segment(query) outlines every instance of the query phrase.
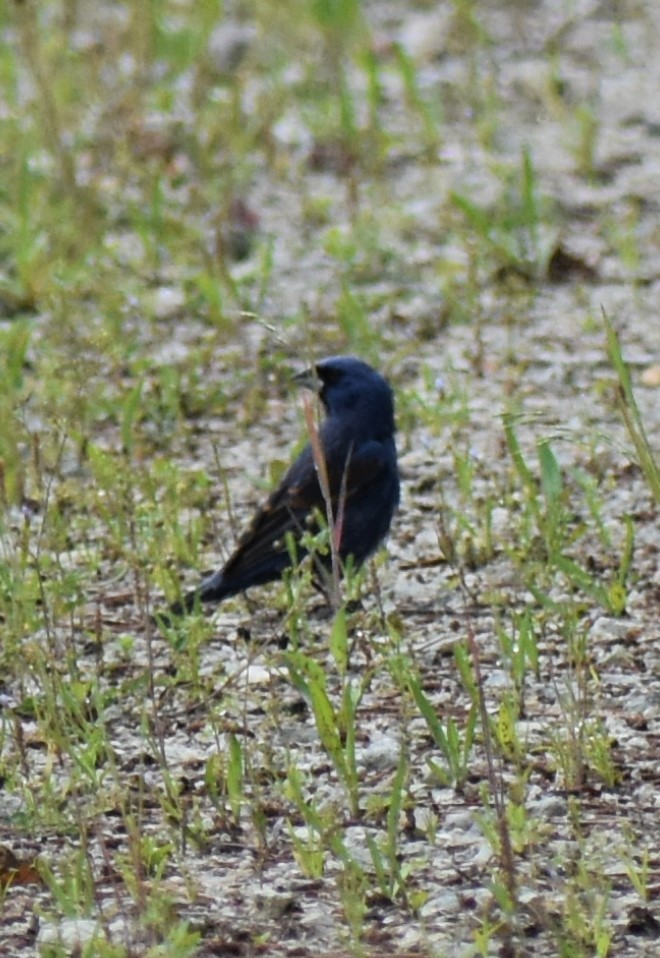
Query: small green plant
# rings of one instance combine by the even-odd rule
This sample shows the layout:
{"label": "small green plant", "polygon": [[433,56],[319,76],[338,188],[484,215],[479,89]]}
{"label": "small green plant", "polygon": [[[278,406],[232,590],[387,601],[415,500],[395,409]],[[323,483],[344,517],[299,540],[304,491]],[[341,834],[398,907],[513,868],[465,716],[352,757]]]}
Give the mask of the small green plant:
{"label": "small green plant", "polygon": [[537,637],[535,630],[534,620],[531,612],[527,610],[520,613],[513,611],[511,625],[509,630],[500,624],[497,628],[497,633],[501,651],[503,663],[508,670],[513,680],[519,703],[519,712],[523,712],[525,683],[530,673],[534,677],[538,677],[539,663],[539,655]]}
{"label": "small green plant", "polygon": [[326,850],[322,835],[307,826],[307,834],[303,836],[299,830],[295,830],[290,821],[288,823],[289,835],[293,845],[294,855],[303,874],[310,879],[319,879],[323,876],[326,856]]}
{"label": "small green plant", "polygon": [[616,786],[621,778],[612,760],[612,743],[601,722],[591,715],[592,705],[585,665],[573,669],[573,680],[565,683],[564,689],[560,691],[560,703],[564,722],[551,732],[549,738],[549,750],[555,761],[562,780],[569,789],[582,790],[595,778],[611,788]]}
{"label": "small green plant", "polygon": [[295,811],[307,828],[307,835],[301,846],[305,854],[302,859],[307,863],[309,862],[305,855],[309,855],[311,849],[313,863],[319,866],[323,865],[318,856],[321,850],[328,852],[345,867],[350,867],[355,864],[346,846],[343,825],[336,809],[330,806],[320,807],[313,801],[313,783],[308,783],[303,774],[295,765],[290,765],[287,771],[285,795],[292,803]]}
{"label": "small green plant", "polygon": [[399,687],[408,691],[425,722],[436,746],[440,751],[445,763],[444,767],[429,759],[429,767],[442,784],[451,786],[458,790],[462,788],[469,771],[471,754],[474,741],[476,714],[474,706],[470,709],[465,722],[465,726],[462,730],[452,716],[448,716],[444,724],[438,716],[436,708],[431,703],[422,686],[420,679],[408,659],[402,656],[397,656],[390,660],[390,666],[393,676]]}
{"label": "small green plant", "polygon": [[482,248],[484,256],[501,269],[515,272],[528,279],[537,280],[546,276],[551,255],[555,248],[557,239],[556,230],[549,225],[549,214],[539,196],[537,177],[530,150],[526,148],[522,151],[521,168],[512,175],[510,184],[494,209],[480,206],[466,195],[458,192],[452,193],[452,201],[471,230],[473,235]]}
{"label": "small green plant", "polygon": [[226,810],[228,818],[237,826],[240,821],[240,813],[245,800],[244,771],[244,758],[242,746],[237,736],[232,734],[228,736],[226,750],[211,756],[206,765],[205,778],[206,785],[213,802],[216,807]]}
{"label": "small green plant", "polygon": [[572,116],[574,131],[574,143],[573,152],[578,170],[583,177],[594,178],[597,171],[596,154],[601,126],[598,116],[596,104],[585,101],[577,105]]}
{"label": "small green plant", "polygon": [[40,871],[43,879],[49,889],[59,915],[70,918],[88,915],[93,905],[95,877],[89,859],[83,849],[77,849],[68,855],[66,859],[59,862],[56,870],[51,868],[45,859],[40,862]]}
{"label": "small green plant", "polygon": [[292,682],[311,704],[319,737],[345,789],[351,813],[356,818],[359,814],[359,777],[355,751],[357,726],[357,711],[365,686],[346,679],[343,684],[340,709],[335,709],[328,694],[326,676],[321,666],[313,659],[302,652],[292,650],[286,654],[285,659]]}
{"label": "small green plant", "polygon": [[438,543],[445,559],[456,571],[465,590],[466,587],[466,570],[474,570],[485,565],[493,558],[495,547],[492,532],[492,518],[495,502],[493,497],[474,494],[475,465],[469,453],[455,448],[453,454],[455,475],[461,496],[458,506],[443,505],[439,512],[437,524]]}
{"label": "small green plant", "polygon": [[[509,785],[503,777],[497,756],[498,744],[498,731],[489,714],[484,689],[479,648],[471,628],[465,643],[455,649],[455,657],[463,684],[471,699],[480,725],[487,770],[487,779],[482,788],[482,804],[484,811],[481,815],[480,824],[497,858],[498,870],[493,874],[490,888],[504,916],[504,929],[508,929],[508,923],[518,908],[518,891],[519,879],[512,825],[516,827],[519,842],[522,827],[526,833],[526,815],[518,788]],[[510,712],[506,718],[507,730],[511,734],[506,741],[504,750],[510,752],[517,758],[520,750],[512,746],[517,740]]]}
{"label": "small green plant", "polygon": [[25,469],[20,454],[19,445],[26,437],[17,415],[18,406],[25,399],[25,373],[32,332],[30,324],[26,321],[18,321],[8,328],[0,330],[0,380],[2,384],[0,391],[0,505],[17,504],[24,493]]}
{"label": "small green plant", "polygon": [[[614,616],[625,613],[628,580],[632,560],[634,540],[634,527],[628,519],[624,521],[625,539],[618,566],[604,583],[580,562],[575,554],[575,544],[586,531],[586,525],[576,524],[569,509],[569,492],[564,482],[563,473],[548,441],[544,440],[538,443],[539,478],[524,458],[517,436],[513,417],[507,413],[504,418],[504,434],[516,475],[520,481],[523,507],[520,511],[520,532],[515,549],[525,548],[530,559],[536,555],[536,561],[530,564],[529,568],[541,569],[547,582],[551,583],[559,575],[573,589],[588,596]],[[546,601],[539,583],[530,579],[528,588],[542,604]],[[590,492],[588,510],[594,514],[593,496]],[[536,541],[533,531],[534,525],[538,536]],[[542,552],[539,556],[538,545],[542,545]]]}
{"label": "small green plant", "polygon": [[409,773],[409,763],[405,747],[402,746],[396,773],[392,783],[386,820],[387,824],[385,841],[381,842],[367,833],[367,844],[376,876],[377,884],[382,895],[391,900],[399,896],[406,900],[406,869],[401,865],[400,846],[400,818],[403,805],[406,781]]}
{"label": "small green plant", "polygon": [[643,472],[656,503],[660,503],[660,468],[656,461],[655,455],[649,442],[645,427],[635,398],[629,369],[623,357],[619,337],[612,322],[604,311],[603,320],[605,326],[608,358],[616,374],[618,383],[617,405],[622,416]]}
{"label": "small green plant", "polygon": [[650,854],[648,846],[639,851],[633,848],[629,841],[622,850],[621,855],[627,875],[635,891],[642,902],[647,902],[649,898],[649,880],[651,876],[650,865]]}
{"label": "small green plant", "polygon": [[413,115],[417,117],[421,126],[424,145],[429,154],[433,154],[440,148],[440,136],[439,132],[442,120],[438,101],[432,101],[422,92],[419,82],[418,72],[413,61],[402,46],[397,44],[395,48],[396,63],[402,80],[409,106]]}
{"label": "small green plant", "polygon": [[598,866],[585,852],[583,839],[578,838],[579,851],[573,863],[570,876],[564,885],[561,922],[551,928],[561,955],[593,956],[605,958],[609,955],[613,936],[609,907],[611,890],[607,878],[599,871]]}

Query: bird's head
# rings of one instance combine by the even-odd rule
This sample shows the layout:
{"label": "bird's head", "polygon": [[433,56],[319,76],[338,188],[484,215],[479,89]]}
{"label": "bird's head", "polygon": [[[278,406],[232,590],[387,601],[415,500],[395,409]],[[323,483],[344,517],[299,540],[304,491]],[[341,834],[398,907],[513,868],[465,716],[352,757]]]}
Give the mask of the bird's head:
{"label": "bird's head", "polygon": [[391,436],[394,431],[394,405],[392,389],[384,378],[368,364],[358,358],[349,356],[336,356],[321,360],[312,368],[294,377],[294,381],[299,385],[317,392],[329,418],[341,417],[354,424],[371,437]]}

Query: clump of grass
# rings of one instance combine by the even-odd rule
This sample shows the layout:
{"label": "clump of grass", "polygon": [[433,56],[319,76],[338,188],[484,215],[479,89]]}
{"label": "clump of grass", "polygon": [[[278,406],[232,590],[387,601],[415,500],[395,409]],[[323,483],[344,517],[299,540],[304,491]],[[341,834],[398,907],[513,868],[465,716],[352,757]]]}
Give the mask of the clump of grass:
{"label": "clump of grass", "polygon": [[545,277],[557,239],[556,229],[552,225],[548,201],[539,194],[538,178],[530,149],[526,148],[522,151],[520,168],[513,173],[499,200],[493,208],[480,205],[465,194],[456,191],[452,192],[452,200],[456,208],[462,215],[476,242],[484,261],[493,263],[502,274],[513,272],[524,278],[536,281]]}
{"label": "clump of grass", "polygon": [[[515,430],[515,418],[507,413],[504,418],[505,437],[515,472],[521,484],[522,507],[519,511],[520,519],[519,534],[511,555],[525,553],[528,560],[527,566],[530,576],[527,588],[544,604],[549,597],[540,586],[539,569],[546,582],[551,583],[558,575],[573,589],[586,595],[614,615],[624,614],[626,604],[626,588],[631,568],[634,542],[634,526],[629,520],[624,523],[624,545],[615,571],[604,584],[601,576],[595,576],[577,556],[575,544],[588,528],[584,525],[576,525],[569,504],[569,491],[565,483],[563,474],[549,441],[543,440],[538,443],[539,476],[525,459]],[[593,492],[589,490],[586,508],[593,514],[594,510]]]}

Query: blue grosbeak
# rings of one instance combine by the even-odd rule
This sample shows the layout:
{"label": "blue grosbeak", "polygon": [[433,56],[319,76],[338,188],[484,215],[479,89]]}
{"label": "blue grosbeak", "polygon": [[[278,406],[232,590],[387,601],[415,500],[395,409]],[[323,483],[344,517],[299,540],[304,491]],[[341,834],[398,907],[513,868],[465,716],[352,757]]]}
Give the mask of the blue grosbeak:
{"label": "blue grosbeak", "polygon": [[[323,359],[312,369],[295,377],[297,383],[318,392],[327,415],[319,431],[316,455],[311,442],[287,471],[280,484],[257,513],[226,564],[170,608],[169,614],[176,616],[193,610],[198,603],[218,602],[254,586],[276,580],[292,563],[292,551],[299,560],[307,553],[300,541],[305,532],[318,530],[318,515],[327,516],[327,499],[330,499],[337,552],[343,563],[351,557],[355,566],[362,564],[375,550],[388,533],[393,515],[399,503],[399,480],[394,433],[394,406],[392,390],[384,378],[368,365],[357,358],[340,356]],[[292,550],[289,534],[296,545]]]}

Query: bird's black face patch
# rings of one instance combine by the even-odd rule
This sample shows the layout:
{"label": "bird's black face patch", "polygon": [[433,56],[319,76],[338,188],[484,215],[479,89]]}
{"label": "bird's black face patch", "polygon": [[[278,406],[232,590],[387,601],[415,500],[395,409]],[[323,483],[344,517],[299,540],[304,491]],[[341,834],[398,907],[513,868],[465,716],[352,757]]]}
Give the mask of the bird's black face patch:
{"label": "bird's black face patch", "polygon": [[316,368],[317,375],[325,387],[329,387],[338,384],[346,375],[345,370],[338,368],[335,366],[328,366],[318,365]]}
{"label": "bird's black face patch", "polygon": [[320,383],[319,396],[321,400],[327,408],[328,404],[328,393],[339,385],[346,377],[346,370],[340,366],[329,363],[321,363],[314,367]]}

